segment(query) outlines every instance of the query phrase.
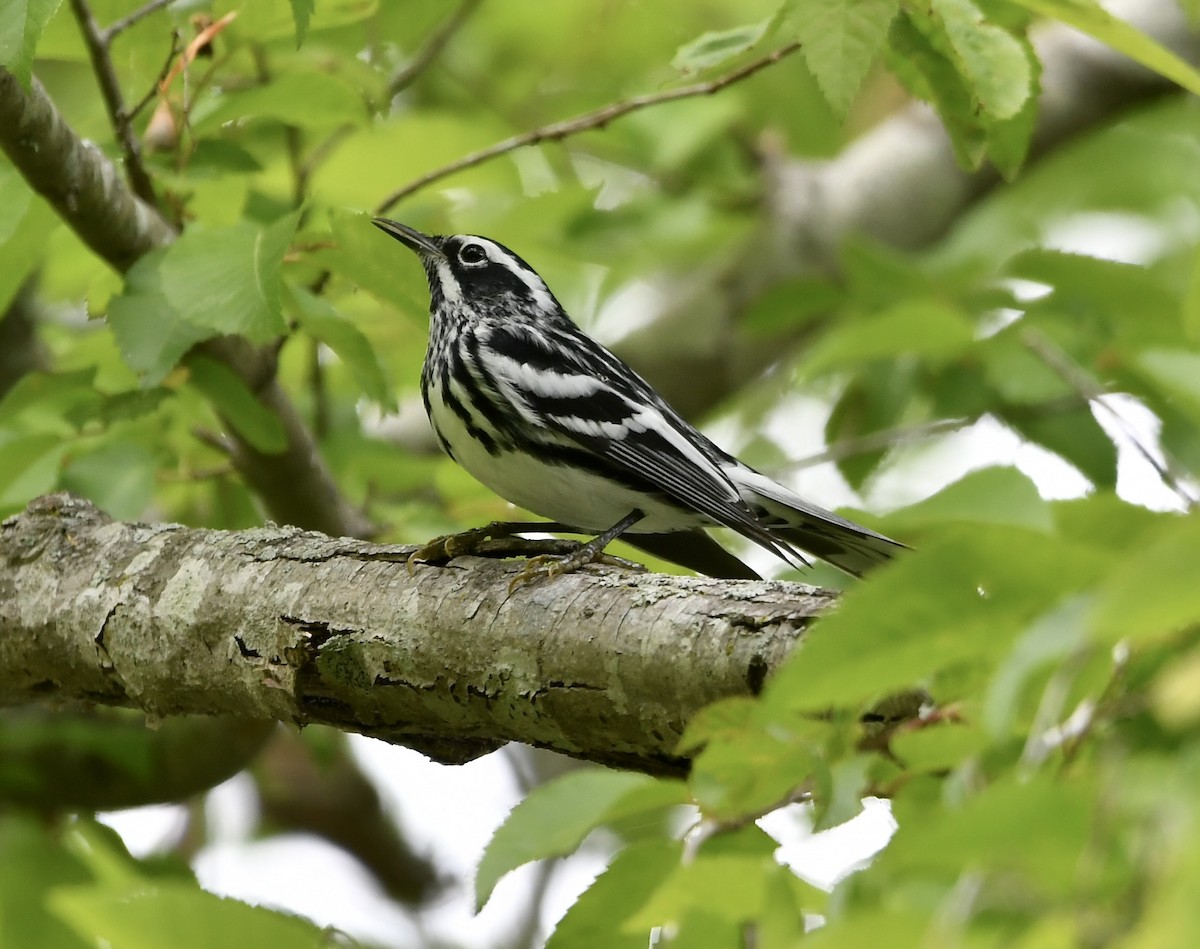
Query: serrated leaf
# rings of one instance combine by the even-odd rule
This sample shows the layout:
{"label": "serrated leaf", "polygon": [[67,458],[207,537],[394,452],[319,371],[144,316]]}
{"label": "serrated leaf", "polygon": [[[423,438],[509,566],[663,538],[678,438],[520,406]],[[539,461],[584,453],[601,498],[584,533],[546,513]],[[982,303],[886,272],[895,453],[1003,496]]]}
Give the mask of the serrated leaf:
{"label": "serrated leaf", "polygon": [[[774,707],[812,709],[843,706],[908,688],[959,662],[985,667],[999,658],[1034,617],[1084,587],[1107,569],[1114,555],[1040,533],[1002,526],[971,525],[945,529],[940,537],[933,538],[846,593],[837,610],[820,618],[800,649],[769,679],[764,699]],[[914,589],[929,591],[921,597],[903,593]]]}
{"label": "serrated leaf", "polygon": [[973,330],[965,315],[957,309],[937,301],[906,301],[869,318],[838,323],[811,348],[801,366],[801,372],[810,377],[848,366],[906,355],[920,356],[929,361],[943,361],[956,355],[973,342]]}
{"label": "serrated leaf", "polygon": [[422,299],[413,293],[414,287],[425,283],[420,264],[391,238],[370,224],[370,214],[340,209],[330,209],[329,218],[335,246],[315,253],[313,258],[328,265],[334,272],[391,305],[400,307],[406,312],[419,315],[428,314],[428,294]]}
{"label": "serrated leaf", "polygon": [[680,862],[682,844],[667,840],[648,840],[631,845],[620,852],[609,866],[566,912],[547,941],[545,949],[643,949],[647,944],[648,931],[629,933],[621,927],[633,907],[640,904],[646,893],[654,890]]}
{"label": "serrated leaf", "polygon": [[802,53],[826,100],[836,115],[844,118],[872,63],[883,47],[892,21],[899,7],[899,0],[790,0],[789,19],[802,43]]}
{"label": "serrated leaf", "polygon": [[30,80],[30,71],[37,43],[46,25],[57,10],[61,0],[5,0],[0,5],[0,66],[5,67],[16,76],[23,86],[28,88]]}
{"label": "serrated leaf", "polygon": [[706,856],[703,852],[690,863],[677,866],[662,884],[653,891],[642,907],[627,920],[621,929],[628,933],[645,932],[654,927],[678,922],[694,910],[701,910],[731,922],[742,922],[756,917],[761,910],[766,879],[777,866],[770,857],[731,855]]}
{"label": "serrated leaf", "polygon": [[300,48],[304,42],[315,5],[315,0],[290,0],[292,15],[295,23],[296,47]]}
{"label": "serrated leaf", "polygon": [[957,55],[958,65],[982,108],[994,119],[1001,120],[1012,118],[1020,111],[1033,92],[1031,67],[1022,44],[1007,31],[985,21],[981,12],[970,0],[932,0],[933,9],[940,18],[950,43]]}
{"label": "serrated leaf", "polygon": [[261,229],[244,222],[228,228],[194,229],[184,233],[167,249],[160,265],[162,293],[183,322],[221,334],[241,335],[254,342],[267,342],[285,331],[280,302],[280,267],[299,218],[298,210]]}
{"label": "serrated leaf", "polygon": [[931,18],[914,9],[906,9],[893,20],[888,39],[888,63],[893,73],[911,94],[933,105],[948,132],[957,162],[966,170],[977,170],[986,152],[987,135],[980,123],[973,97],[949,51],[939,48],[935,38],[945,41]]}
{"label": "serrated leaf", "polygon": [[325,941],[320,929],[307,920],[211,894],[193,884],[140,881],[132,886],[71,886],[57,888],[47,899],[52,910],[65,922],[92,943],[117,946],[127,949],[157,949],[163,945],[164,934],[170,934],[172,949],[204,949],[225,945],[270,946],[274,949],[314,949]]}
{"label": "serrated leaf", "polygon": [[1045,532],[1051,531],[1053,523],[1049,504],[1044,500],[1031,480],[1013,467],[990,467],[970,473],[928,498],[896,513],[889,519],[888,530],[902,534],[906,528],[949,522],[979,523],[1007,525]]}
{"label": "serrated leaf", "polygon": [[326,345],[346,363],[352,375],[367,396],[388,412],[396,411],[395,397],[389,384],[382,365],[369,341],[355,325],[339,316],[331,304],[300,287],[286,285],[293,301],[298,322],[305,331]]}
{"label": "serrated leaf", "polygon": [[756,45],[763,37],[771,23],[770,18],[756,23],[749,24],[727,30],[706,32],[695,40],[678,48],[671,65],[679,71],[692,72],[712,68],[728,61]]}
{"label": "serrated leaf", "polygon": [[163,293],[160,266],[167,255],[167,248],[160,248],[146,254],[126,273],[123,292],[109,301],[107,317],[122,357],[130,368],[142,375],[145,383],[151,385],[161,382],[184,354],[194,345],[217,334],[216,329],[187,322]]}
{"label": "serrated leaf", "polygon": [[1200,72],[1150,37],[1126,22],[1114,16],[1093,0],[1012,0],[1018,5],[1034,13],[1059,20],[1138,62],[1155,72],[1173,81],[1194,94],[1200,94]]}
{"label": "serrated leaf", "polygon": [[512,870],[533,860],[566,855],[577,848],[587,834],[597,826],[624,795],[644,788],[655,780],[645,775],[597,769],[587,769],[570,773],[536,788],[515,807],[487,845],[476,874],[475,886],[476,904],[479,909],[486,903],[499,879]]}
{"label": "serrated leaf", "polygon": [[266,453],[279,453],[287,448],[287,438],[280,419],[256,398],[237,375],[228,366],[203,356],[194,356],[188,362],[189,382],[209,400],[227,423],[257,450]]}

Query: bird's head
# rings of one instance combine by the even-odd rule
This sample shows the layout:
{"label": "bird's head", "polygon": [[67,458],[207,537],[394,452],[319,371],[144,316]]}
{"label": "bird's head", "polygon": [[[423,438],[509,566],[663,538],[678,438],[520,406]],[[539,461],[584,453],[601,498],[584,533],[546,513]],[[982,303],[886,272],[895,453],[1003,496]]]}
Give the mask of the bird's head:
{"label": "bird's head", "polygon": [[416,253],[425,270],[431,293],[431,310],[436,314],[444,306],[460,306],[481,315],[497,315],[513,319],[558,320],[566,318],[559,303],[540,276],[518,255],[496,241],[475,235],[428,235],[401,223],[383,218],[374,218],[373,223]]}

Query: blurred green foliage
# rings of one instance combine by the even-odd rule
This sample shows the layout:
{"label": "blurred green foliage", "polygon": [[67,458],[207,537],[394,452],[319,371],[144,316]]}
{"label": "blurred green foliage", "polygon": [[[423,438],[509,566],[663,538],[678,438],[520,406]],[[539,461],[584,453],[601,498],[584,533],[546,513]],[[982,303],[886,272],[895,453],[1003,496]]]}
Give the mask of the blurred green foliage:
{"label": "blurred green foliage", "polygon": [[[553,4],[482,3],[426,70],[397,82],[451,7],[389,0],[179,0],[114,37],[111,64],[128,103],[151,97],[133,127],[144,137],[155,107],[168,135],[143,140],[163,211],[184,226],[182,238],[117,277],[0,160],[0,312],[34,279],[53,368],[11,380],[0,406],[0,515],[58,487],[83,493],[113,514],[237,529],[259,521],[257,501],[214,445],[219,411],[260,451],[281,447],[280,423],[223,364],[181,356],[218,333],[281,341],[279,377],[314,428],[340,489],[400,541],[505,517],[506,506],[415,439],[388,445],[364,419],[414,401],[427,328],[421,270],[369,224],[366,211],[409,181],[492,142],[629,97],[716,77],[799,38],[802,51],[715,95],[664,104],[567,139],[511,153],[420,190],[391,213],[423,229],[494,234],[534,263],[579,322],[595,326],[607,302],[639,283],[703,287],[763,226],[763,155],[829,158],[907,92],[933,103],[965,168],[991,163],[1007,180],[928,251],[909,254],[853,237],[840,250],[838,272],[779,280],[746,304],[738,334],[774,345],[774,374],[724,398],[726,414],[752,433],[747,460],[782,467],[796,450],[764,425],[795,392],[826,403],[825,441],[869,446],[836,458],[838,473],[864,496],[940,440],[889,442],[889,430],[989,419],[1076,469],[1092,485],[1089,497],[1051,503],[1014,467],[980,469],[878,522],[919,549],[851,590],[759,697],[708,708],[687,731],[697,761],[687,784],[609,773],[578,773],[533,793],[492,841],[476,886],[481,901],[509,868],[571,851],[594,826],[614,827],[623,849],[564,918],[550,945],[642,946],[655,926],[662,946],[759,945],[1151,946],[1195,944],[1200,726],[1196,515],[1150,511],[1118,496],[1119,456],[1095,393],[1126,393],[1161,421],[1162,468],[1184,496],[1200,460],[1200,110],[1172,96],[1024,169],[1041,71],[1026,34],[1032,14],[1059,17],[1194,90],[1192,69],[1085,0],[806,0],[656,4],[594,0]],[[317,945],[322,937],[303,922],[202,894],[185,870],[132,862],[112,836],[85,821],[49,827],[10,813],[0,819],[0,930],[5,946],[182,945]],[[0,64],[41,80],[76,131],[115,158],[120,152],[69,4],[9,0],[0,11]],[[816,827],[843,822],[867,792],[891,796],[901,830],[881,858],[825,895],[780,865],[753,818],[798,795],[811,794]],[[169,49],[229,12],[238,14],[160,98],[153,93]],[[938,707],[868,741],[862,724],[892,693],[919,687]],[[1144,238],[1125,263],[1062,238],[1069,227]],[[685,801],[698,806],[704,832],[683,846],[670,815]],[[95,19],[109,25],[134,8],[122,0],[91,0]],[[805,937],[815,912],[826,926]]]}

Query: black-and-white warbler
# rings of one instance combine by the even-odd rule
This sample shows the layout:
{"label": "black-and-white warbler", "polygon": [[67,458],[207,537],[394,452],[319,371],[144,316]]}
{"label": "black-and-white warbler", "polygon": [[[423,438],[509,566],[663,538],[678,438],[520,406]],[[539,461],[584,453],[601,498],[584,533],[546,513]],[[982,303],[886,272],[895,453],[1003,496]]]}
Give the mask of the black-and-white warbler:
{"label": "black-and-white warbler", "polygon": [[[819,507],[724,452],[679,415],[632,368],[576,327],[539,275],[522,258],[494,240],[472,235],[433,236],[379,217],[373,223],[417,253],[426,273],[431,295],[431,332],[422,374],[422,393],[428,417],[444,450],[478,480],[517,506],[552,519],[553,524],[494,524],[486,533],[546,530],[599,535],[566,558],[536,557],[522,578],[566,572],[603,557],[604,547],[619,535],[634,547],[713,576],[750,579],[757,575],[703,531],[706,526],[725,525],[791,564],[804,564],[804,550],[857,577],[894,554],[904,545]],[[417,554],[421,557],[448,557],[462,549],[445,537]]]}

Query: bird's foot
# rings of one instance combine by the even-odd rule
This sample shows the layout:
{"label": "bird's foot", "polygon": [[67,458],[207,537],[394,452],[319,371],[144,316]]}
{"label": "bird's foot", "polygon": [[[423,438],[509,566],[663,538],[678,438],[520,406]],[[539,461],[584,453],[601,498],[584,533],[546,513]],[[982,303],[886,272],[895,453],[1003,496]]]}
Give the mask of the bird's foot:
{"label": "bird's foot", "polygon": [[476,552],[484,542],[498,536],[509,536],[512,532],[507,522],[496,521],[482,527],[436,537],[417,549],[407,560],[407,566],[410,576],[418,564],[427,563],[444,563],[455,558]]}
{"label": "bird's foot", "polygon": [[587,542],[579,545],[577,549],[565,555],[553,554],[540,555],[528,559],[525,566],[509,583],[510,594],[524,584],[542,579],[548,579],[575,572],[587,565],[595,563],[643,572],[647,569],[643,565],[605,552],[603,543]]}

